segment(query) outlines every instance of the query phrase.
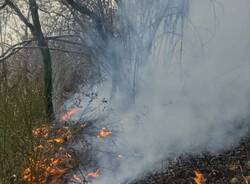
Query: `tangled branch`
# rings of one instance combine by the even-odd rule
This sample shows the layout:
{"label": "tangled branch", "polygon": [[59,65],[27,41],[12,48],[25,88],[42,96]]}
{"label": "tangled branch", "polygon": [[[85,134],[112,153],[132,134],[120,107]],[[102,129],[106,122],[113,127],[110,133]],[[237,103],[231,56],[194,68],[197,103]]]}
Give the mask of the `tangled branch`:
{"label": "tangled branch", "polygon": [[[34,39],[33,37],[32,39],[23,41],[15,44],[9,47],[0,57],[0,63],[4,62],[4,61],[10,57],[23,49],[41,48],[42,47],[31,46],[27,46],[31,43],[36,41],[35,37]],[[61,38],[80,37],[77,35],[63,35],[59,36],[54,36],[46,37],[45,39],[48,41],[53,41],[62,42],[73,45],[77,45],[83,48],[85,46],[81,43],[72,41],[71,40],[63,39]],[[57,51],[66,52],[70,53],[83,55],[85,53],[83,52],[71,50],[62,49],[58,48],[48,48],[51,50]],[[87,47],[86,49],[88,49]]]}

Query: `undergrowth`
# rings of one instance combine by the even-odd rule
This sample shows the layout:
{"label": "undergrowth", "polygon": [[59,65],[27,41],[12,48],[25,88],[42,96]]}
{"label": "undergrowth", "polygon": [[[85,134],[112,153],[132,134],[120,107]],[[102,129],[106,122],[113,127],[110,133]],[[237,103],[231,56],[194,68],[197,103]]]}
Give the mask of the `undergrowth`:
{"label": "undergrowth", "polygon": [[32,134],[32,130],[37,127],[41,126],[42,124],[46,124],[46,118],[44,108],[44,98],[42,84],[41,80],[37,78],[36,79],[32,78],[33,79],[28,78],[26,73],[22,71],[18,72],[11,76],[4,76],[1,70],[0,72],[1,76],[0,81],[0,184],[16,183],[18,178],[20,178],[22,167],[28,162],[29,156],[32,151],[33,146],[35,145],[37,140]]}

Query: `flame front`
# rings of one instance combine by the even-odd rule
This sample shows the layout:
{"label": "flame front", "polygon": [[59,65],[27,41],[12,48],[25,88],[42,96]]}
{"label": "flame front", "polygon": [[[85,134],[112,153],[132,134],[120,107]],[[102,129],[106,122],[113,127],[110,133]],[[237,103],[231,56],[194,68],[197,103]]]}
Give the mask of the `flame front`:
{"label": "flame front", "polygon": [[194,177],[195,184],[205,184],[205,179],[203,175],[199,170],[196,170],[194,171],[195,175],[195,179]]}
{"label": "flame front", "polygon": [[95,172],[91,172],[86,175],[91,178],[96,178],[100,176],[100,169],[96,169],[98,170]]}
{"label": "flame front", "polygon": [[[49,126],[43,125],[42,127],[34,129],[32,132],[34,137],[39,138],[37,144],[34,144],[34,147],[28,159],[27,165],[24,166],[22,173],[22,181],[28,184],[35,184],[40,183],[38,184],[57,183],[61,183],[62,176],[72,167],[72,162],[73,158],[66,148],[64,148],[62,144],[67,140],[68,140],[73,136],[70,128],[66,127],[62,127],[58,129],[54,129]],[[53,130],[54,137],[51,136],[51,131]]]}
{"label": "flame front", "polygon": [[97,133],[97,137],[100,138],[104,138],[111,135],[113,133],[106,128],[103,128]]}

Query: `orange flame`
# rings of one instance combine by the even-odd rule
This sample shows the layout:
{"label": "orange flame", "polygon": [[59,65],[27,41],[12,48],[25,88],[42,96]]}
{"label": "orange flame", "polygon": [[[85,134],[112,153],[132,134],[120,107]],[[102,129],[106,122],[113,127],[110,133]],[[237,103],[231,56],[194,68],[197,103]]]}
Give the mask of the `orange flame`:
{"label": "orange flame", "polygon": [[58,165],[62,160],[59,158],[51,158],[50,161],[51,161],[51,165]]}
{"label": "orange flame", "polygon": [[70,166],[69,164],[71,159],[66,157],[67,156],[63,156],[56,158],[52,158],[50,159],[45,157],[40,160],[35,160],[31,158],[30,159],[31,165],[22,172],[22,180],[29,184],[37,184],[35,183],[45,184],[47,183],[47,179],[59,180],[62,175],[63,175],[69,170]]}
{"label": "orange flame", "polygon": [[203,175],[199,170],[196,170],[194,171],[195,175],[195,179],[194,177],[195,184],[205,184],[205,179]]}
{"label": "orange flame", "polygon": [[39,128],[35,128],[37,129],[32,130],[32,133],[34,137],[44,137],[44,138],[48,137],[49,131],[49,127],[45,125]]}
{"label": "orange flame", "polygon": [[103,128],[97,133],[97,137],[100,138],[104,138],[111,135],[113,133],[106,128]]}
{"label": "orange flame", "polygon": [[79,112],[79,109],[75,108],[73,108],[69,109],[61,118],[61,122],[62,121],[66,122],[67,121],[78,112]]}
{"label": "orange flame", "polygon": [[49,143],[53,143],[52,142],[56,143],[61,144],[65,142],[65,139],[61,137],[57,137],[59,138],[53,138],[48,140]]}
{"label": "orange flame", "polygon": [[87,177],[94,178],[96,178],[100,176],[100,169],[96,169],[98,170],[95,172],[91,172],[87,174]]}
{"label": "orange flame", "polygon": [[[22,179],[25,183],[30,184],[47,184],[50,180],[49,184],[56,183],[61,183],[62,178],[65,173],[72,167],[71,163],[72,163],[73,158],[65,148],[61,146],[60,147],[56,144],[61,144],[68,140],[68,139],[72,137],[72,133],[70,127],[63,127],[59,129],[53,129],[53,127],[47,126],[41,126],[43,127],[34,129],[32,133],[36,137],[43,138],[38,141],[38,143],[34,145],[33,151],[30,155],[28,159],[29,160],[28,165],[23,168],[22,175]],[[55,137],[50,136],[52,130],[54,131]]]}

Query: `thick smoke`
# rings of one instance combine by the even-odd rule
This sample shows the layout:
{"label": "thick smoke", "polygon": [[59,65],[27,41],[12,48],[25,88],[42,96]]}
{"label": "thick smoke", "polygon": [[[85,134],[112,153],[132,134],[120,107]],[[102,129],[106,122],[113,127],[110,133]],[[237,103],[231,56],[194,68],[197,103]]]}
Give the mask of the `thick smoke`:
{"label": "thick smoke", "polygon": [[[94,183],[109,184],[128,183],[142,174],[150,170],[159,168],[159,162],[167,158],[172,154],[193,153],[199,153],[205,151],[216,152],[234,145],[246,133],[249,110],[250,78],[250,39],[249,35],[250,27],[248,22],[250,6],[248,0],[235,0],[207,1],[194,0],[190,1],[182,0],[132,0],[124,3],[124,9],[120,12],[130,38],[125,43],[126,47],[119,43],[110,41],[109,49],[122,60],[120,66],[114,68],[120,71],[111,77],[119,77],[119,81],[113,79],[113,84],[118,81],[116,93],[112,97],[104,120],[97,122],[113,131],[112,141],[102,141],[93,143],[98,149],[115,155],[122,154],[124,158],[114,161],[117,157],[101,153],[97,155],[102,174]],[[99,93],[101,97],[104,90],[113,93],[114,87],[108,88],[109,80],[100,87]]]}

